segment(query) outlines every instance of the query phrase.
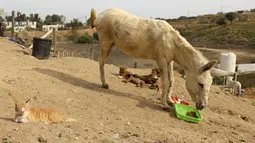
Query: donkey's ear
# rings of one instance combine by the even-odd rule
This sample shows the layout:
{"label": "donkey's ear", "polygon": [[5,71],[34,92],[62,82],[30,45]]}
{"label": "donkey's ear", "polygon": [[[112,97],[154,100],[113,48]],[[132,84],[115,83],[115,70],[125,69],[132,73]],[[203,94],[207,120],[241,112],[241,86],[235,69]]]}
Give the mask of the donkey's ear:
{"label": "donkey's ear", "polygon": [[214,61],[211,61],[205,65],[201,67],[200,66],[199,72],[202,73],[207,71],[211,69],[216,65],[218,61],[216,60],[212,60]]}

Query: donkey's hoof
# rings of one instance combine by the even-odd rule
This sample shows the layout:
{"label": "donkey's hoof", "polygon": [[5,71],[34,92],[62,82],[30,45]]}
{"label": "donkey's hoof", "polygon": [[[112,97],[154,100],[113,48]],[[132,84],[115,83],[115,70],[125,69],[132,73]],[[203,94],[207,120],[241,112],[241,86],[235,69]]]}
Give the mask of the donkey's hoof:
{"label": "donkey's hoof", "polygon": [[102,87],[106,89],[109,89],[109,85],[107,84],[102,84]]}
{"label": "donkey's hoof", "polygon": [[169,100],[167,100],[167,104],[171,107],[173,107],[174,103],[173,103]]}
{"label": "donkey's hoof", "polygon": [[169,111],[168,112],[172,111],[172,108],[169,106],[164,106],[161,108],[165,111]]}

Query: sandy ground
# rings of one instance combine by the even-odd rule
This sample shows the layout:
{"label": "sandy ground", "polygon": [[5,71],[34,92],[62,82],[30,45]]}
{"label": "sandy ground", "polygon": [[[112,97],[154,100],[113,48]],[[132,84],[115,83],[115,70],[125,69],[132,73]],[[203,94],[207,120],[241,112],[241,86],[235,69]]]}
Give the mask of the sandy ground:
{"label": "sandy ground", "polygon": [[[245,142],[254,142],[255,138],[255,100],[240,97],[238,98],[223,92],[218,88],[212,85],[208,107],[201,112],[203,119],[199,124],[190,123],[176,119],[174,111],[170,112],[162,111],[159,105],[159,100],[160,95],[155,90],[151,90],[145,87],[141,89],[130,83],[124,84],[115,76],[118,71],[118,67],[111,65],[106,65],[106,78],[110,86],[108,90],[101,88],[101,83],[99,77],[98,62],[83,58],[51,58],[48,60],[39,60],[29,55],[25,55],[20,47],[0,38],[0,79],[0,102],[1,106],[0,111],[0,138],[6,138],[11,142],[34,143],[38,141],[38,137],[43,135],[49,143],[63,142],[74,143],[94,142],[99,143],[111,143],[115,142],[138,143],[142,142],[151,143],[171,143],[176,142],[185,143],[210,142],[208,143]],[[35,123],[21,124],[15,123],[9,120],[14,116],[14,101],[8,96],[8,92],[12,93],[21,101],[28,99],[32,99],[31,106],[52,107],[66,111],[66,118],[75,118],[78,122],[69,122],[58,124],[51,124]],[[184,80],[176,73],[175,78],[174,90],[180,96],[189,101],[191,100],[185,88]],[[150,73],[149,69],[131,69],[137,73]]]}

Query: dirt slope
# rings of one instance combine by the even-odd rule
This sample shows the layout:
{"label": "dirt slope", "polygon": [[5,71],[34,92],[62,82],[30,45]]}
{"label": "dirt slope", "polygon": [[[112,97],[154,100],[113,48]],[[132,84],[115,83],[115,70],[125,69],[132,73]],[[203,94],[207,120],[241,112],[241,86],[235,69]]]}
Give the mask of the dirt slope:
{"label": "dirt slope", "polygon": [[[218,143],[223,142],[251,142],[255,140],[255,99],[238,98],[224,93],[216,87],[212,86],[209,104],[208,108],[202,111],[203,119],[201,123],[197,124],[188,123],[177,119],[173,112],[169,113],[161,110],[158,98],[161,96],[154,90],[137,88],[132,84],[124,84],[115,75],[118,71],[118,67],[111,65],[105,65],[107,80],[110,86],[109,90],[102,89],[99,77],[98,63],[85,58],[64,58],[44,60],[40,61],[28,55],[24,55],[20,48],[3,39],[0,39],[0,106],[0,137],[5,138],[13,142],[35,143],[42,134],[49,143],[54,143],[58,142],[65,143],[102,142],[106,143],[119,142],[125,142],[136,143],[144,142],[151,143],[155,142],[159,143],[168,142],[185,142],[189,143],[202,142]],[[50,107],[55,107],[65,111],[68,118],[75,118],[78,122],[69,122],[61,124],[46,125],[41,123],[16,124],[8,119],[14,117],[14,101],[8,96],[8,92],[12,92],[20,101],[31,98],[33,106]],[[174,88],[178,95],[190,100],[184,85],[184,81],[176,73]],[[132,69],[138,73],[149,73],[149,69]]]}

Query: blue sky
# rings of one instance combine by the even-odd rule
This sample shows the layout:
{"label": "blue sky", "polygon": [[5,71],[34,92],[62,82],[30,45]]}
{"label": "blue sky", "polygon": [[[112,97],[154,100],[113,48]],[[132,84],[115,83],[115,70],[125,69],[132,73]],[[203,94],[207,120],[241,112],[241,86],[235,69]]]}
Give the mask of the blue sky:
{"label": "blue sky", "polygon": [[138,16],[147,18],[154,17],[172,18],[176,18],[180,16],[188,16],[186,15],[192,16],[204,14],[215,13],[219,12],[221,9],[221,4],[223,12],[234,11],[238,10],[255,8],[255,0],[177,0],[179,1],[173,0],[128,0],[124,1],[120,0],[73,0],[69,1],[59,0],[0,0],[0,8],[4,8],[4,11],[10,14],[12,10],[17,10],[27,14],[32,13],[38,13],[44,18],[48,14],[53,14],[53,13],[65,15],[68,21],[73,18],[78,18],[84,21],[86,16],[90,17],[89,16],[90,9],[93,7],[96,11],[98,13],[107,8],[115,7],[123,9],[134,14]]}

